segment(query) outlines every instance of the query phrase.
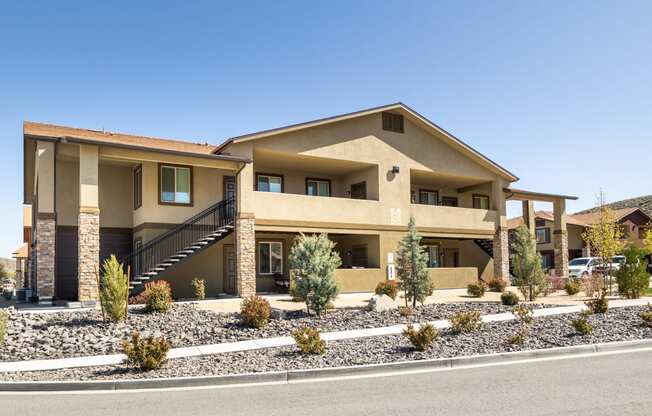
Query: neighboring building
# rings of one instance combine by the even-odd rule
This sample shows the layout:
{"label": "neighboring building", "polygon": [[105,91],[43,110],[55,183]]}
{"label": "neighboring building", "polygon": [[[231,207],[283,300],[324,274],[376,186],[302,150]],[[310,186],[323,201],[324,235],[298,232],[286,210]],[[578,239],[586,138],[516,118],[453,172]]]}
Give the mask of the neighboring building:
{"label": "neighboring building", "polygon": [[566,249],[565,199],[572,197],[510,189],[517,177],[403,104],[399,103],[233,138],[218,147],[200,144],[26,122],[24,126],[25,156],[25,203],[34,205],[34,287],[40,300],[97,300],[97,272],[101,260],[114,253],[129,266],[135,287],[153,278],[169,280],[175,297],[191,297],[190,280],[195,277],[205,279],[208,296],[226,293],[242,296],[276,290],[277,282],[289,279],[288,252],[299,233],[327,233],[336,244],[344,265],[334,275],[343,292],[368,291],[393,274],[393,255],[406,232],[409,216],[414,216],[429,256],[430,276],[437,288],[463,287],[479,278],[508,277],[506,199],[522,200],[527,207],[536,199],[555,203],[555,245]]}
{"label": "neighboring building", "polygon": [[[587,246],[582,236],[586,229],[598,221],[599,213],[595,211],[581,214],[572,214],[567,216],[568,240],[568,259],[591,256],[591,250]],[[624,208],[614,210],[615,219],[620,224],[626,239],[642,248],[646,232],[652,220],[645,212],[638,208]],[[552,212],[546,211],[535,211],[535,233],[537,244],[537,251],[541,254],[544,268],[548,269],[555,268],[555,255],[551,237],[554,219]],[[508,228],[512,231],[524,222],[522,217],[508,219]]]}

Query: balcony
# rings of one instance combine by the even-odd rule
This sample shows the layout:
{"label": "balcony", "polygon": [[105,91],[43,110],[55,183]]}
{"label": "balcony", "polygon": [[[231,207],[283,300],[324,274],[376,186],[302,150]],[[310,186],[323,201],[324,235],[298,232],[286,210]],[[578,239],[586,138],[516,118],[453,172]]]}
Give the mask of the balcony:
{"label": "balcony", "polygon": [[468,233],[493,234],[499,217],[496,211],[490,210],[418,204],[411,204],[411,212],[414,217],[419,228],[427,228],[458,233]]}

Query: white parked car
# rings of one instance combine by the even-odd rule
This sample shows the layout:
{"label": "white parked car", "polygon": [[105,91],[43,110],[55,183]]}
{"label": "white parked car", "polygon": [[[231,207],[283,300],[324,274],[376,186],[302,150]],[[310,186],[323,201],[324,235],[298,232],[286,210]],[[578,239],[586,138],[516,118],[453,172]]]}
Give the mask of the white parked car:
{"label": "white parked car", "polygon": [[[597,257],[582,257],[573,259],[569,263],[569,277],[574,278],[584,278],[590,275],[595,271],[602,269],[601,265],[602,263],[601,259]],[[611,265],[612,273],[620,269],[621,265],[625,262],[625,256],[616,256],[612,258]]]}

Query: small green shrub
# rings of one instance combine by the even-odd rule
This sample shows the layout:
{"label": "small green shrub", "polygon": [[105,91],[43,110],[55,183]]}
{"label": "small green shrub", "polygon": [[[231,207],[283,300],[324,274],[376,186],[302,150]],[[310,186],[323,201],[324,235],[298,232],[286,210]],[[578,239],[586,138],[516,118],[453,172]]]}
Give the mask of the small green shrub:
{"label": "small green shrub", "polygon": [[649,287],[650,280],[650,276],[647,272],[647,262],[645,259],[646,251],[637,247],[632,244],[626,248],[623,254],[625,255],[625,261],[615,273],[619,294],[629,299],[640,298]]}
{"label": "small green shrub", "polygon": [[583,316],[579,318],[571,321],[572,324],[574,328],[577,332],[578,333],[582,335],[587,335],[592,333],[593,332],[593,328],[591,325],[584,316]]}
{"label": "small green shrub", "polygon": [[647,306],[647,311],[641,312],[638,316],[643,320],[644,324],[650,327],[652,327],[652,306],[649,302]]}
{"label": "small green shrub", "polygon": [[191,283],[194,293],[196,299],[201,300],[205,299],[205,280],[203,279],[195,278],[193,279],[192,279]]}
{"label": "small green shrub", "polygon": [[477,298],[484,296],[486,289],[486,287],[484,283],[480,282],[477,284],[469,284],[467,287],[467,294],[472,297]]}
{"label": "small green shrub", "polygon": [[244,324],[249,327],[254,328],[262,328],[268,324],[271,313],[271,306],[267,300],[259,296],[254,296],[242,300],[240,313]]}
{"label": "small green shrub", "polygon": [[9,319],[9,315],[6,311],[2,310],[0,310],[0,345],[3,345],[6,334],[7,327]]}
{"label": "small green shrub", "polygon": [[581,283],[578,279],[570,278],[566,283],[564,287],[565,290],[568,295],[571,296],[575,295],[580,292],[581,288]]}
{"label": "small green shrub", "polygon": [[503,279],[499,278],[492,278],[488,283],[488,287],[490,291],[495,292],[503,292],[507,286],[507,282]]}
{"label": "small green shrub", "polygon": [[399,314],[403,317],[408,317],[412,315],[413,314],[413,310],[411,307],[407,306],[401,306],[397,309],[399,310]]}
{"label": "small green shrub", "polygon": [[503,305],[511,306],[516,305],[519,303],[519,298],[517,294],[513,292],[509,291],[501,294],[501,301]]}
{"label": "small green shrub", "polygon": [[439,334],[436,328],[430,324],[424,324],[426,325],[421,325],[419,329],[416,331],[412,325],[408,325],[406,329],[403,331],[403,335],[406,336],[411,343],[417,351],[424,351],[430,348],[432,344],[434,339],[438,337]]}
{"label": "small green shrub", "polygon": [[319,330],[311,327],[302,327],[292,332],[292,335],[300,350],[305,354],[325,354],[325,342],[321,339]]}
{"label": "small green shrub", "polygon": [[590,314],[602,314],[607,312],[608,308],[608,300],[606,297],[606,289],[603,289],[600,296],[589,300],[585,302],[585,306],[586,305]]}
{"label": "small green shrub", "polygon": [[386,280],[388,281],[383,281],[379,282],[375,289],[375,293],[378,295],[386,295],[395,300],[398,293],[398,285],[396,281],[390,280]]}
{"label": "small green shrub", "polygon": [[533,317],[532,310],[528,306],[524,305],[520,305],[513,308],[513,313],[520,322],[527,325],[531,324],[533,321]]}
{"label": "small green shrub", "polygon": [[460,312],[453,315],[450,319],[452,328],[454,332],[459,333],[467,333],[472,332],[480,328],[482,323],[480,316],[481,316],[481,312],[478,310],[473,310],[466,312]]}
{"label": "small green shrub", "polygon": [[523,345],[527,339],[529,335],[529,327],[525,325],[522,325],[516,333],[508,339],[509,343],[515,345]]}
{"label": "small green shrub", "polygon": [[131,340],[123,342],[123,349],[127,357],[127,363],[135,366],[142,371],[148,371],[159,368],[164,364],[167,359],[167,354],[170,349],[170,344],[162,337],[154,337],[152,336],[142,339],[139,332],[135,331],[131,335]]}
{"label": "small green shrub", "polygon": [[119,322],[125,320],[127,315],[127,307],[129,288],[129,279],[127,275],[124,271],[123,264],[119,263],[114,254],[110,258],[105,260],[103,264],[100,292],[100,299],[101,305],[107,317],[114,322]]}
{"label": "small green shrub", "polygon": [[169,310],[172,300],[172,295],[171,288],[168,282],[163,280],[159,280],[145,284],[145,288],[143,294],[147,312],[153,312],[164,313]]}

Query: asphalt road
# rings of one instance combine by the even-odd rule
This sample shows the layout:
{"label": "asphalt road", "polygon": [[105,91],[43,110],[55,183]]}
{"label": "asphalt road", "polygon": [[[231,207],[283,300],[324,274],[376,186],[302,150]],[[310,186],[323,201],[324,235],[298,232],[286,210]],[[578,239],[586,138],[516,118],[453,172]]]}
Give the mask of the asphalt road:
{"label": "asphalt road", "polygon": [[652,351],[556,360],[415,374],[276,385],[263,385],[244,387],[113,393],[56,394],[0,394],[0,415],[30,416],[55,415],[175,416],[186,415],[307,415],[314,416],[329,415],[448,415],[648,415],[652,414]]}

